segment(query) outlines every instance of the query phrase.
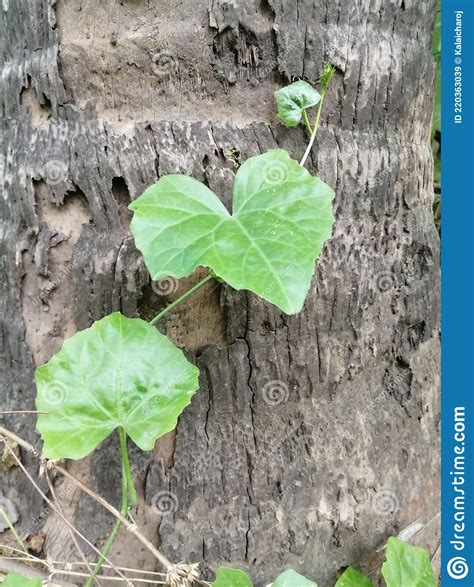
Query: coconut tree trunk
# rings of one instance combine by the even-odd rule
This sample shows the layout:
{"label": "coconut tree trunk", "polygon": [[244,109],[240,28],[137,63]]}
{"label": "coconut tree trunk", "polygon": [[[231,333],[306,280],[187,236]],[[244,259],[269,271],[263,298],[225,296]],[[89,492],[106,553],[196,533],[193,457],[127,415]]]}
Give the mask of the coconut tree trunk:
{"label": "coconut tree trunk", "polygon": [[[422,527],[415,540],[436,551],[438,492],[438,324],[439,302],[438,239],[432,216],[432,158],[429,145],[434,75],[431,46],[436,0],[182,0],[178,2],[143,0],[4,0],[0,14],[2,66],[0,242],[1,276],[0,398],[2,410],[34,409],[33,369],[57,352],[65,338],[114,310],[148,319],[198,279],[152,284],[130,236],[127,204],[158,178],[172,172],[186,173],[208,184],[228,205],[236,166],[248,158],[278,145],[300,158],[306,145],[304,129],[286,130],[274,116],[273,91],[296,77],[316,82],[326,60],[338,68],[323,111],[323,123],[307,166],[336,189],[334,232],[317,265],[316,277],[302,313],[290,318],[255,296],[217,284],[209,285],[178,308],[160,327],[197,362],[202,374],[200,391],[180,420],[177,430],[158,443],[153,455],[132,451],[140,498],[137,522],[172,561],[203,562],[208,571],[223,563],[248,569],[257,587],[267,583],[289,565],[328,586],[348,563],[376,568],[376,547],[416,520]],[[47,554],[80,561],[67,531],[16,468],[7,462],[0,466],[1,500],[24,535],[44,531]],[[120,467],[113,438],[90,458],[67,466],[114,504],[120,500]],[[91,541],[100,544],[113,521],[94,503],[57,478],[56,485],[66,512]],[[124,534],[115,549],[115,559],[127,566],[153,568],[154,563]],[[7,416],[5,424],[32,442],[37,442],[33,416]],[[22,452],[22,461],[36,472],[35,456]]]}

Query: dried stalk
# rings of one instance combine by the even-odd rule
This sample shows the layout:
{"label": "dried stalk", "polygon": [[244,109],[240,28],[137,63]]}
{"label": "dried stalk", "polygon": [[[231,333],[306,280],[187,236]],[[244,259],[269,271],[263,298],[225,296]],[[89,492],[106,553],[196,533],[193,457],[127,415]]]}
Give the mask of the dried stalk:
{"label": "dried stalk", "polygon": [[[66,469],[54,461],[48,461],[47,465],[57,471],[77,485],[81,490],[99,503],[127,528],[143,545],[146,549],[152,553],[168,572],[173,571],[175,565],[168,560],[145,536],[139,532],[135,524],[130,524],[129,520],[123,516],[116,508],[90,488],[79,480]],[[6,428],[0,425],[0,440],[2,436],[10,439],[39,458],[41,457],[33,446]],[[94,546],[94,550],[100,554]],[[19,462],[18,458],[15,459]]]}
{"label": "dried stalk", "polygon": [[[21,461],[10,446],[7,440],[3,438],[6,447],[19,467],[20,467],[30,482],[43,499],[58,515],[65,523],[74,532],[100,556],[102,556],[100,552],[81,532],[77,530],[57,508],[55,505],[47,496],[38,485],[28,472]],[[106,559],[108,563],[112,566],[116,573],[126,581],[127,579],[113,564],[110,560]],[[4,428],[0,426],[0,440],[2,438]],[[15,437],[13,440],[19,444],[22,444],[17,439],[16,435],[12,433]],[[27,444],[26,441],[21,441]]]}
{"label": "dried stalk", "polygon": [[[80,556],[87,568],[92,575],[92,568],[87,559],[77,539],[75,534],[68,525],[67,527],[68,531],[73,542]],[[48,473],[47,468],[45,471],[45,475],[51,495],[56,506],[64,517],[64,512],[60,504],[56,494],[55,490]],[[100,585],[101,584],[99,580],[95,581]]]}

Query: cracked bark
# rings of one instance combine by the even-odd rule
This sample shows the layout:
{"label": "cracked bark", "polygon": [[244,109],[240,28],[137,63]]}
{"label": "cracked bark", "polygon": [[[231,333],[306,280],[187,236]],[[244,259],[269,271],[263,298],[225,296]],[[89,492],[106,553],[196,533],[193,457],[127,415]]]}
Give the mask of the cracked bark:
{"label": "cracked bark", "polygon": [[[373,551],[389,536],[416,519],[429,522],[438,509],[438,243],[432,217],[432,161],[428,141],[432,107],[434,70],[430,50],[435,1],[303,0],[184,1],[172,7],[147,2],[37,1],[9,0],[0,15],[2,64],[2,182],[0,250],[3,278],[1,285],[1,409],[33,408],[33,369],[59,349],[64,338],[114,310],[149,318],[198,278],[194,276],[167,297],[157,296],[129,236],[126,204],[160,176],[178,170],[208,184],[229,208],[234,166],[231,149],[237,149],[241,161],[278,145],[300,158],[305,144],[303,129],[288,131],[276,124],[272,91],[297,75],[315,83],[325,60],[338,66],[309,167],[337,189],[335,233],[323,252],[308,300],[300,316],[287,317],[254,296],[214,284],[201,291],[161,326],[201,367],[201,390],[180,421],[176,435],[167,436],[150,456],[132,450],[141,493],[138,520],[171,560],[203,560],[209,569],[223,563],[248,568],[257,586],[269,582],[282,567],[292,566],[327,586],[347,563],[374,566]],[[68,537],[14,467],[0,469],[1,491],[20,515],[17,525],[25,533],[47,529],[46,549],[52,556],[75,557]],[[114,503],[118,501],[120,469],[111,439],[87,461],[69,466]],[[96,505],[63,487],[66,510],[90,539],[101,541],[113,523]],[[122,534],[114,552],[125,565],[150,566],[154,564]],[[9,418],[6,424],[35,443],[33,418]],[[157,514],[156,496],[165,490],[176,496],[175,511],[163,517]],[[436,524],[430,524],[416,537],[422,545],[436,549]],[[268,393],[277,391],[285,401],[269,406]],[[379,502],[388,495],[394,507],[383,510]],[[30,455],[21,455],[33,467]]]}

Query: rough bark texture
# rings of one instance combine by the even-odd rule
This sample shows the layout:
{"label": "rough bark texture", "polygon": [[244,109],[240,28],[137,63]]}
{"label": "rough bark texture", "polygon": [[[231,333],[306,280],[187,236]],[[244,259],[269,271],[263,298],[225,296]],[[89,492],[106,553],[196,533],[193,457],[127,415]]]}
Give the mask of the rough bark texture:
{"label": "rough bark texture", "polygon": [[[149,318],[198,277],[163,288],[168,296],[152,285],[128,232],[127,204],[160,176],[177,170],[207,183],[228,205],[236,161],[240,161],[278,145],[300,158],[306,142],[303,129],[286,130],[275,121],[272,91],[297,75],[315,83],[326,60],[338,65],[309,167],[336,189],[334,235],[325,248],[303,313],[290,318],[252,295],[215,284],[204,289],[169,318],[162,328],[197,361],[202,373],[201,390],[181,419],[177,431],[160,442],[152,456],[133,451],[141,499],[137,520],[171,560],[204,561],[210,570],[223,563],[248,569],[258,587],[270,581],[281,569],[291,566],[329,586],[343,566],[354,563],[373,570],[380,561],[374,550],[389,536],[418,519],[424,526],[415,539],[435,552],[438,502],[438,240],[432,217],[432,161],[429,144],[434,72],[430,48],[436,0],[183,0],[179,1],[4,0],[0,15],[2,65],[2,184],[0,241],[1,279],[0,397],[2,409],[33,409],[33,370],[59,349],[64,339],[114,310]],[[24,534],[43,528],[49,555],[77,559],[66,530],[45,507],[16,468],[0,465],[1,499],[19,518],[17,526]],[[119,466],[114,438],[88,459],[69,467],[113,502],[119,501]],[[66,511],[93,541],[101,542],[113,523],[101,509],[58,480]],[[123,535],[115,549],[121,563],[153,568],[154,562]],[[6,425],[36,442],[33,417],[9,417]],[[33,470],[33,457],[23,453],[22,460]]]}

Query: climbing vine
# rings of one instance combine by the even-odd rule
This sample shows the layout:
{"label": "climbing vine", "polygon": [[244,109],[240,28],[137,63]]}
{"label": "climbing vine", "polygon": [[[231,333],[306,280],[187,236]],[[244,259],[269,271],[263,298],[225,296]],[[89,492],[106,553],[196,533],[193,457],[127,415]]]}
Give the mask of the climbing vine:
{"label": "climbing vine", "polygon": [[[237,170],[232,191],[232,213],[228,212],[217,195],[206,186],[191,177],[176,174],[163,177],[129,205],[133,215],[131,231],[153,280],[187,277],[199,267],[209,268],[209,274],[149,322],[115,312],[65,341],[60,351],[36,370],[38,429],[43,441],[43,456],[47,459],[81,459],[89,454],[114,431],[118,432],[122,465],[122,499],[117,520],[86,583],[90,587],[103,567],[121,525],[129,519],[133,525],[131,510],[137,500],[127,449],[128,437],[143,451],[151,451],[157,440],[176,426],[178,418],[198,389],[198,370],[170,340],[155,328],[155,324],[182,301],[214,278],[236,289],[251,291],[289,315],[302,309],[313,275],[315,262],[331,233],[334,220],[332,208],[334,190],[304,168],[316,137],[324,100],[334,69],[328,64],[322,73],[319,92],[305,81],[296,81],[275,94],[279,118],[289,129],[303,123],[309,136],[307,148],[299,163],[281,148],[247,159]],[[409,566],[399,563],[404,558],[410,561],[413,572],[426,578],[430,575],[424,551],[407,550],[407,544],[390,541],[384,576],[388,587],[409,585],[400,578]],[[200,580],[197,566],[179,564],[168,568],[167,580],[171,585],[184,586],[194,583],[208,584]],[[251,580],[240,570],[221,568],[213,585],[217,587],[250,587]],[[288,569],[274,581],[273,587],[316,587],[314,583]],[[351,568],[337,582],[338,587],[371,585],[370,581]],[[41,583],[10,575],[3,584],[11,586]],[[420,579],[415,585],[435,585]]]}

